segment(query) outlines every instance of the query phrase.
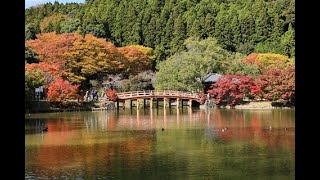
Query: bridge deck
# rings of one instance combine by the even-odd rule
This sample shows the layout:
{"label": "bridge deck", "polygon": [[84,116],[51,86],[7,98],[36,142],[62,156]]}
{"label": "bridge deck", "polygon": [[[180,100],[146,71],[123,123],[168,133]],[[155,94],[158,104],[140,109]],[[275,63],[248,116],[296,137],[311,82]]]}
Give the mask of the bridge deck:
{"label": "bridge deck", "polygon": [[135,99],[140,98],[176,98],[192,100],[200,102],[200,98],[198,94],[198,93],[185,92],[181,91],[164,91],[166,90],[159,91],[155,91],[151,90],[149,91],[134,91],[121,93],[117,93],[119,100]]}

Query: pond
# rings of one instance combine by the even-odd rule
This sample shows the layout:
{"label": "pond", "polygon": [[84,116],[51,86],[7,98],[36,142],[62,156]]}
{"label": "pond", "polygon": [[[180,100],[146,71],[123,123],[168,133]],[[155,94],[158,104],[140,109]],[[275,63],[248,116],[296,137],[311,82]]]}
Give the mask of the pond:
{"label": "pond", "polygon": [[[25,122],[25,179],[237,179],[295,179],[295,110],[286,109],[258,110],[217,109],[201,110],[184,108],[180,109],[173,108],[169,109],[122,110],[116,111],[84,112],[47,113],[26,115]],[[42,131],[44,127],[48,127],[48,131]]]}

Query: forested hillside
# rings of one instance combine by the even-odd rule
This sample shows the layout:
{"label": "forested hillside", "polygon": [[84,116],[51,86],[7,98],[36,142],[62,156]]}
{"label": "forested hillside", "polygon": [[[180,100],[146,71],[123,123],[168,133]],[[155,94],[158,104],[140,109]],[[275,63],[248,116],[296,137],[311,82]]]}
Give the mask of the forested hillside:
{"label": "forested hillside", "polygon": [[243,0],[239,1],[233,0],[88,0],[83,4],[72,3],[62,4],[57,2],[44,4],[37,7],[33,7],[26,9],[26,39],[34,39],[36,34],[54,31],[58,33],[66,33],[77,32],[84,35],[90,33],[97,37],[105,38],[117,46],[123,46],[137,44],[153,48],[156,60],[161,61],[179,51],[184,50],[183,45],[184,40],[191,36],[198,37],[205,39],[209,37],[215,37],[222,48],[228,51],[242,53],[248,56],[251,52],[270,53],[276,53],[293,57],[295,48],[294,40],[295,22],[295,13],[294,0]]}
{"label": "forested hillside", "polygon": [[160,90],[199,91],[203,89],[202,79],[210,73],[217,73],[227,76],[211,92],[211,96],[216,98],[218,104],[226,102],[232,105],[240,103],[244,97],[271,100],[287,100],[294,104],[295,90],[295,4],[293,0],[167,0],[89,0],[82,4],[73,3],[61,4],[57,2],[40,5],[26,9],[25,45],[26,79],[26,100],[32,97],[33,89],[43,85],[47,93],[48,100],[59,101],[81,95],[88,90],[99,89],[103,95],[102,84],[108,84],[117,91],[130,91],[155,89]]}

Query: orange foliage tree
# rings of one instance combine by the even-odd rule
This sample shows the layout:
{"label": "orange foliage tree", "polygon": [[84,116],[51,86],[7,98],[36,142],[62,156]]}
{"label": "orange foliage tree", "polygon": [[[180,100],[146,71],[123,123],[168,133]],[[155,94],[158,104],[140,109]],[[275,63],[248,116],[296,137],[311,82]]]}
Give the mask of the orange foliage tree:
{"label": "orange foliage tree", "polygon": [[60,77],[61,74],[58,69],[58,65],[45,63],[46,62],[41,62],[39,63],[26,64],[25,67],[25,71],[28,72],[36,70],[40,70],[39,71],[42,75],[44,78],[44,86],[46,87],[57,78]]}
{"label": "orange foliage tree", "polygon": [[62,78],[58,78],[48,86],[48,100],[51,101],[56,101],[60,102],[69,99],[76,99],[79,85],[73,85],[69,82],[62,79]]}
{"label": "orange foliage tree", "polygon": [[141,72],[147,70],[151,68],[151,60],[152,50],[149,50],[152,48],[148,48],[143,46],[131,45],[133,46],[127,46],[119,48],[118,48],[121,53],[123,54],[127,61],[126,62],[126,68],[129,74],[134,75],[136,75]]}
{"label": "orange foliage tree", "polygon": [[65,56],[65,52],[69,52],[71,47],[72,47],[74,42],[77,40],[82,39],[81,35],[72,33],[57,34],[54,32],[50,32],[52,33],[37,34],[37,39],[33,40],[27,40],[25,43],[26,47],[30,47],[33,51],[37,53],[41,62],[46,62],[46,63],[58,65],[63,71],[64,67],[64,66],[67,61],[68,60],[66,54]]}
{"label": "orange foliage tree", "polygon": [[45,85],[47,85],[59,78],[62,78],[74,84],[81,84],[81,88],[85,89],[89,84],[90,80],[101,80],[106,76],[112,74],[119,74],[125,72],[130,73],[127,75],[135,75],[143,71],[150,69],[150,65],[152,60],[152,49],[150,48],[139,45],[135,45],[119,48],[104,39],[95,37],[89,33],[84,37],[78,34],[72,33],[57,34],[53,32],[51,33],[38,34],[36,40],[27,40],[25,43],[26,47],[30,48],[39,55],[40,63],[38,64],[26,64],[26,70],[33,69],[40,69],[46,79]]}
{"label": "orange foliage tree", "polygon": [[124,68],[125,59],[124,57],[111,42],[108,42],[101,38],[97,38],[90,34],[87,34],[84,39],[79,39],[74,42],[73,45],[66,54],[69,60],[65,67],[69,69],[68,76],[71,82],[79,83],[86,79],[98,79],[102,77],[107,74],[116,73],[121,72]]}
{"label": "orange foliage tree", "polygon": [[245,63],[254,64],[258,66],[261,71],[267,70],[272,68],[276,67],[280,69],[283,69],[290,66],[294,65],[294,60],[289,58],[288,56],[280,55],[282,54],[266,53],[252,53],[248,55],[244,60]]}

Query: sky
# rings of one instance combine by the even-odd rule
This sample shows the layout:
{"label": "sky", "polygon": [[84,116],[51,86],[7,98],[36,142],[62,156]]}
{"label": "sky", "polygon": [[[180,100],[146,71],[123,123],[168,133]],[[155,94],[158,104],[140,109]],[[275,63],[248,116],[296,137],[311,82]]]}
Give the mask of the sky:
{"label": "sky", "polygon": [[42,4],[49,2],[54,3],[56,1],[60,2],[58,3],[74,2],[82,3],[86,0],[25,0],[25,8],[28,8],[35,5]]}

